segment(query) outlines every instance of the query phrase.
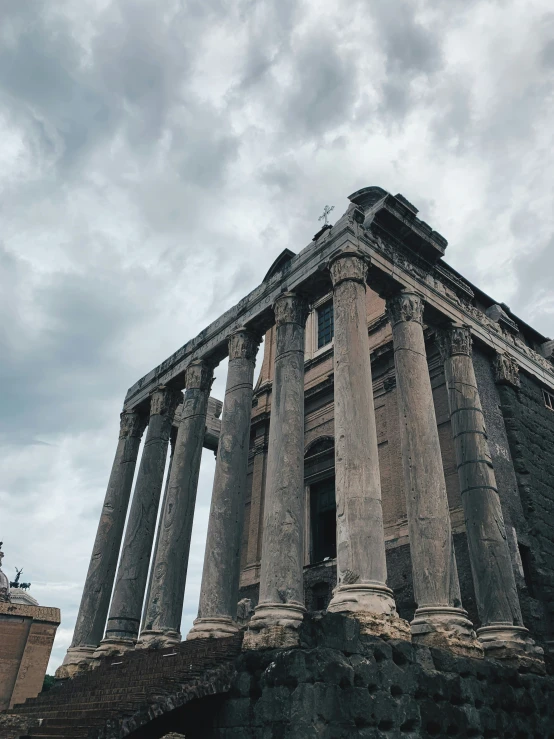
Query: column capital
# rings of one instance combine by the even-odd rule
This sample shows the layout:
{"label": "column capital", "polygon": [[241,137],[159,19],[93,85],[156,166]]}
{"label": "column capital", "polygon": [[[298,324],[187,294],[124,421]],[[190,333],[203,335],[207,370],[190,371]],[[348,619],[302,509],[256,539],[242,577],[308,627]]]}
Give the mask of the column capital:
{"label": "column capital", "polygon": [[415,292],[403,291],[387,299],[386,304],[386,311],[392,326],[402,322],[407,322],[412,321],[423,324],[423,314],[424,302],[422,296]]}
{"label": "column capital", "polygon": [[519,367],[515,359],[508,354],[504,353],[497,353],[493,364],[495,372],[495,380],[497,384],[506,384],[518,388],[520,388]]}
{"label": "column capital", "polygon": [[148,422],[148,418],[137,411],[123,411],[120,415],[120,427],[119,438],[123,439],[131,437],[136,437],[141,438]]}
{"label": "column capital", "polygon": [[157,415],[164,415],[173,416],[177,407],[183,401],[183,396],[181,392],[167,386],[161,385],[156,388],[151,395],[150,410],[150,416]]}
{"label": "column capital", "polygon": [[192,389],[196,389],[209,392],[213,382],[213,367],[203,360],[196,360],[189,365],[185,371],[185,387],[187,390]]}
{"label": "column capital", "polygon": [[334,289],[344,281],[352,281],[361,283],[365,288],[369,263],[369,259],[354,250],[350,249],[339,253],[331,258],[329,265],[330,274]]}
{"label": "column capital", "polygon": [[251,361],[255,361],[261,338],[254,333],[245,328],[240,328],[229,336],[228,342],[229,352],[229,360],[240,359],[246,359]]}
{"label": "column capital", "polygon": [[466,325],[452,326],[448,328],[437,331],[437,341],[442,360],[445,361],[450,357],[456,355],[462,355],[471,356],[472,350],[472,341],[470,327]]}
{"label": "column capital", "polygon": [[277,327],[288,323],[297,324],[304,327],[309,311],[308,303],[305,299],[293,292],[286,292],[279,296],[276,300],[273,307],[275,315],[275,320]]}

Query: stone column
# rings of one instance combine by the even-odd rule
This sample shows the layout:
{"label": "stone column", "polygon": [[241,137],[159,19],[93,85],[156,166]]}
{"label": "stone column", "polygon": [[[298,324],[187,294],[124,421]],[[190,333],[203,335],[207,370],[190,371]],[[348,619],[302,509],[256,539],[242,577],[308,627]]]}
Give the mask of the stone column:
{"label": "stone column", "polygon": [[[164,490],[162,498],[160,513],[160,524],[157,528],[156,537],[151,557],[152,566],[156,559],[159,543],[162,526],[161,525],[167,505],[169,485],[174,454],[177,432],[177,428],[173,425],[170,435],[170,457]],[[149,604],[154,571],[153,565],[150,570],[144,603]],[[144,630],[145,626],[146,612],[146,607],[143,610],[140,632]],[[178,407],[176,413],[180,413]]]}
{"label": "stone column", "polygon": [[129,501],[141,438],[148,420],[136,411],[124,412],[121,415],[119,440],[105,497],[74,631],[72,643],[61,667],[55,672],[59,679],[72,677],[79,671],[88,667],[101,640],[104,632]]}
{"label": "stone column", "polygon": [[449,508],[422,325],[423,299],[416,293],[405,291],[387,300],[387,309],[392,327],[398,394],[401,446],[413,575],[414,594],[418,607],[411,625],[413,639],[430,645],[445,646],[474,654],[480,651],[471,623],[461,605],[453,596],[459,589],[453,565],[454,559]]}
{"label": "stone column", "polygon": [[160,536],[153,567],[151,592],[146,607],[146,615],[139,643],[139,647],[164,646],[179,643],[181,639],[180,630],[189,554],[209,395],[213,377],[213,368],[204,361],[192,362],[186,371],[186,388],[180,425],[178,431],[168,488],[167,501],[160,527]]}
{"label": "stone column", "polygon": [[149,423],[125,535],[105,636],[95,654],[96,658],[105,654],[120,653],[134,646],[138,634],[154,534],[173,416],[183,394],[165,386],[161,386],[154,391],[151,397]]}
{"label": "stone column", "polygon": [[[356,613],[363,621],[363,614],[369,614],[373,631],[383,629],[389,634],[396,611],[393,593],[386,585],[387,576],[376,424],[374,406],[369,341],[367,327],[366,281],[368,267],[366,261],[353,250],[339,254],[331,263],[330,270],[333,287],[335,333],[334,342],[335,474],[337,513],[337,584],[328,611]],[[408,624],[398,620],[404,637],[409,636]]]}
{"label": "stone column", "polygon": [[259,344],[259,338],[245,329],[240,329],[230,337],[228,373],[207,536],[198,617],[186,639],[227,636],[239,630],[236,620],[240,573],[241,550],[245,503],[255,360]]}
{"label": "stone column", "polygon": [[538,651],[524,627],[496,482],[471,353],[471,334],[469,326],[455,326],[439,333],[439,345],[443,359],[461,495],[464,513],[473,580],[481,626],[477,633],[487,653],[495,657],[510,657],[517,653],[532,655]]}
{"label": "stone column", "polygon": [[259,603],[251,620],[249,630],[245,636],[245,648],[257,648],[267,646],[291,646],[298,643],[297,629],[301,624],[305,610],[303,586],[304,486],[304,349],[307,306],[304,300],[294,293],[285,293],[276,300],[274,307],[276,322],[276,349],[271,409],[262,549]]}

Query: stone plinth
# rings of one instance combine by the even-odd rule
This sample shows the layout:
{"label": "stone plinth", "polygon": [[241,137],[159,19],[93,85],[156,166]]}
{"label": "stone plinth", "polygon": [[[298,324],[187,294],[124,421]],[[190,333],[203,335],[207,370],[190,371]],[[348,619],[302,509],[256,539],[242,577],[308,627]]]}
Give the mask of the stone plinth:
{"label": "stone plinth", "polygon": [[15,604],[1,602],[0,607],[0,711],[37,695],[41,691],[56,631],[60,621],[60,610],[56,608]]}

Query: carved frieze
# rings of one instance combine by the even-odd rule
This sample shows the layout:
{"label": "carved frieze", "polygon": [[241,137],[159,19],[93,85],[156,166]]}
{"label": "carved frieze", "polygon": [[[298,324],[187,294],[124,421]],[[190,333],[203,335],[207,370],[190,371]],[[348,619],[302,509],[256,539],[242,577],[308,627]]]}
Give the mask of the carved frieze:
{"label": "carved frieze", "polygon": [[287,292],[278,297],[274,304],[275,320],[277,326],[289,323],[295,323],[304,327],[309,311],[309,307],[307,301],[303,298],[292,292]]}
{"label": "carved frieze", "polygon": [[517,334],[519,331],[519,326],[510,318],[501,305],[495,304],[486,309],[485,314],[493,321],[499,324],[501,328]]}
{"label": "carved frieze", "polygon": [[541,348],[541,353],[544,358],[554,363],[554,340],[548,340],[542,344],[540,348]]}
{"label": "carved frieze", "polygon": [[443,362],[448,358],[455,355],[471,355],[471,349],[472,341],[470,327],[465,326],[453,326],[437,332],[437,341]]}
{"label": "carved frieze", "polygon": [[251,361],[255,361],[261,339],[256,335],[246,329],[239,329],[229,337],[228,345],[229,349],[229,360],[238,359],[246,359]]}
{"label": "carved frieze", "polygon": [[183,397],[182,393],[166,386],[162,385],[155,389],[151,397],[150,408],[150,415],[164,415],[173,416],[178,406],[182,401]]}
{"label": "carved frieze", "polygon": [[517,388],[520,387],[519,367],[514,358],[505,353],[497,353],[494,363],[495,377],[495,381],[499,384],[507,384]]}
{"label": "carved frieze", "polygon": [[392,325],[402,322],[409,321],[423,322],[423,311],[424,305],[422,297],[415,293],[411,292],[401,292],[387,300],[386,306],[387,314]]}
{"label": "carved frieze", "polygon": [[367,276],[368,268],[367,260],[352,252],[346,252],[339,255],[333,259],[330,265],[330,273],[332,281],[334,287],[347,280],[359,282],[365,285]]}
{"label": "carved frieze", "polygon": [[136,437],[141,438],[148,421],[147,417],[135,411],[124,412],[120,413],[120,429],[119,438],[122,439],[132,437]]}
{"label": "carved frieze", "polygon": [[197,389],[210,392],[213,381],[213,369],[207,362],[199,360],[191,363],[187,368],[185,374],[185,386],[187,390],[192,389]]}

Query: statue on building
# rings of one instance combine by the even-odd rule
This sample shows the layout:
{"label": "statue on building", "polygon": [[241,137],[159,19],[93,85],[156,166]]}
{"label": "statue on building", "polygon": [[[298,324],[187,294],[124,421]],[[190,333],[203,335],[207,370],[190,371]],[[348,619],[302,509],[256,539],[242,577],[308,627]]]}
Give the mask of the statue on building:
{"label": "statue on building", "polygon": [[20,578],[23,568],[19,569],[16,566],[16,576],[15,580],[10,582],[10,588],[20,588],[26,590],[31,587],[31,583],[19,583]]}
{"label": "statue on building", "polygon": [[8,577],[4,573],[1,568],[2,561],[4,554],[1,550],[3,542],[0,542],[0,602],[11,602],[10,593],[10,583]]}

